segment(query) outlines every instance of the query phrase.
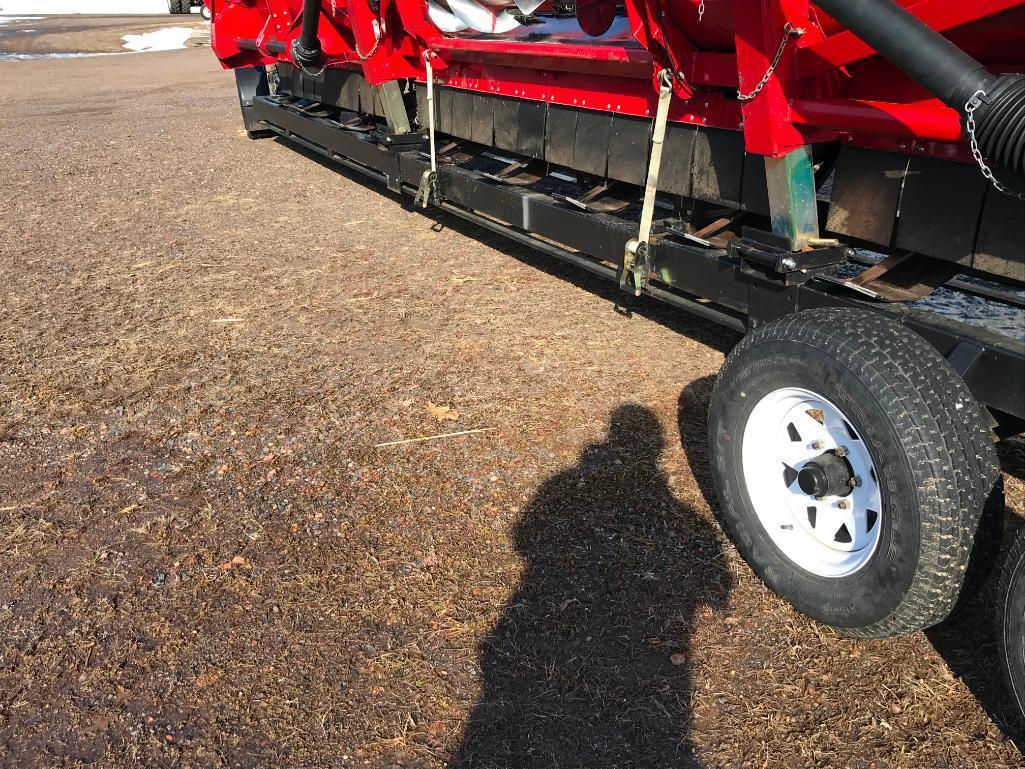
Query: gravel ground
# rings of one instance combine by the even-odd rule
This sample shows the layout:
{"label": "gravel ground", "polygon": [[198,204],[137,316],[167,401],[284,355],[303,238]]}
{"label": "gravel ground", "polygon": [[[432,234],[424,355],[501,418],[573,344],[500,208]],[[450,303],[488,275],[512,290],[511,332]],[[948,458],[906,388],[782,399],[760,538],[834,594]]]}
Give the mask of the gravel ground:
{"label": "gravel ground", "polygon": [[[232,78],[203,50],[2,64],[0,171],[0,623],[0,765],[7,767],[436,767],[983,768],[1022,766],[999,681],[984,597],[944,628],[890,642],[847,641],[800,616],[762,587],[714,523],[704,449],[704,415],[714,374],[737,337],[709,324],[645,303],[631,320],[613,313],[611,288],[454,220],[413,213],[389,194],[275,141],[251,142],[240,128]],[[1016,442],[1003,447],[1011,516],[1025,514],[1025,450]],[[480,433],[380,448],[386,442],[474,429]]]}

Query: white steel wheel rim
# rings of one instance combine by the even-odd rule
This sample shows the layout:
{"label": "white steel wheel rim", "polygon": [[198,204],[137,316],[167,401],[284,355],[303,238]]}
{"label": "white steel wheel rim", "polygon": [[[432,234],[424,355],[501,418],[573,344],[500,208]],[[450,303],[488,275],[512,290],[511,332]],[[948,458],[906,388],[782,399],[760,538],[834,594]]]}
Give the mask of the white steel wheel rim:
{"label": "white steel wheel rim", "polygon": [[[806,571],[828,579],[848,576],[862,569],[874,556],[880,541],[883,511],[881,490],[873,459],[859,432],[839,408],[819,394],[803,388],[783,388],[765,395],[755,406],[746,423],[742,440],[742,468],[750,502],[766,533],[787,558]],[[848,494],[814,497],[802,490],[797,479],[803,468],[826,453],[841,455],[853,472]]]}

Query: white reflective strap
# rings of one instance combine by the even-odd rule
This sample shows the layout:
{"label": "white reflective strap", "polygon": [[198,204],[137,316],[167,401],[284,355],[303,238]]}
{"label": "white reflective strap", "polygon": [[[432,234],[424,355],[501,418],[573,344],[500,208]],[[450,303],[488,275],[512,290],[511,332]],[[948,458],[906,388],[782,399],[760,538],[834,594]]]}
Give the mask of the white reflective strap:
{"label": "white reflective strap", "polygon": [[650,239],[662,155],[667,124],[669,108],[672,96],[672,74],[667,70],[663,70],[660,76],[661,84],[652,137],[652,146],[644,195],[638,239],[639,243],[647,243]]}
{"label": "white reflective strap", "polygon": [[435,123],[433,68],[430,60],[431,52],[427,51],[424,55],[426,71],[427,91],[428,121],[431,168],[432,173],[436,173],[437,169],[436,156]]}
{"label": "white reflective strap", "polygon": [[433,68],[430,60],[431,52],[427,50],[424,54],[427,90],[428,122],[430,157],[430,169],[423,173],[414,201],[414,205],[419,205],[425,209],[429,206],[432,196],[437,198],[437,163],[435,129],[434,87],[433,78]]}

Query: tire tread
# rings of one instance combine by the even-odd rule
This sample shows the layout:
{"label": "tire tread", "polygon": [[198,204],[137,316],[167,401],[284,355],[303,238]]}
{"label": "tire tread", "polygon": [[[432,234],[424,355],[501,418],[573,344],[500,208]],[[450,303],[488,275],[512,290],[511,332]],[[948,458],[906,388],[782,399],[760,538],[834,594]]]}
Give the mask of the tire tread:
{"label": "tire tread", "polygon": [[802,311],[756,329],[740,342],[719,372],[716,389],[730,377],[731,371],[748,352],[769,341],[803,342],[821,350],[828,350],[894,408],[890,409],[915,473],[922,501],[922,524],[919,567],[903,601],[891,615],[865,627],[840,629],[845,635],[867,638],[893,637],[930,626],[944,620],[958,604],[983,509],[1002,504],[999,468],[991,435],[983,410],[954,369],[924,339],[903,326],[874,313],[842,309]]}

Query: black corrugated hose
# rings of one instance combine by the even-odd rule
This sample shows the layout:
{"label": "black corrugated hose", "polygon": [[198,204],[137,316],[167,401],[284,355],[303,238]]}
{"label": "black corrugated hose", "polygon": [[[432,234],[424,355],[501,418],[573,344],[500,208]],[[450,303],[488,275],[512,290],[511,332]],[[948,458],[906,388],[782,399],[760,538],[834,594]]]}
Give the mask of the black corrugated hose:
{"label": "black corrugated hose", "polygon": [[988,89],[975,113],[977,142],[982,153],[990,162],[1008,169],[1020,176],[1025,176],[1025,75],[1005,75],[997,79]]}
{"label": "black corrugated hose", "polygon": [[1017,74],[998,76],[991,74],[976,60],[892,0],[813,0],[817,5],[943,102],[967,116],[966,106],[981,93],[985,94],[974,112],[979,149],[988,160],[1021,176],[1025,176],[1025,75]]}
{"label": "black corrugated hose", "polygon": [[291,52],[293,60],[302,67],[316,65],[322,57],[322,50],[318,35],[321,9],[321,0],[304,0],[300,36],[292,43]]}

